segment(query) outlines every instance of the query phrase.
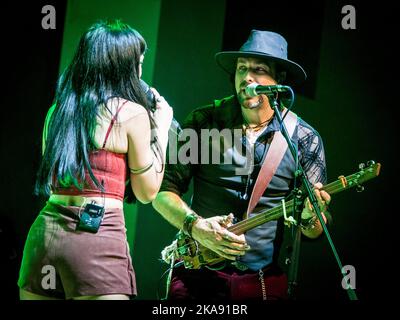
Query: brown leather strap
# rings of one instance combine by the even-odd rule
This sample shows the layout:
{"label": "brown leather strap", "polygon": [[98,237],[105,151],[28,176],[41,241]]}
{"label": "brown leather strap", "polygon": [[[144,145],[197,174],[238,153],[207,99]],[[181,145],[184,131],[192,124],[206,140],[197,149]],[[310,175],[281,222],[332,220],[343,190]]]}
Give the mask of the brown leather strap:
{"label": "brown leather strap", "polygon": [[[276,131],[270,146],[264,159],[264,161],[259,173],[252,193],[250,199],[247,210],[245,214],[244,219],[248,218],[249,215],[255,207],[264,192],[272,179],[288,147],[288,145],[284,137],[280,131]],[[284,120],[284,123],[286,127],[290,137],[293,135],[297,122],[297,116],[294,112],[289,111]],[[287,111],[284,109],[283,114]]]}

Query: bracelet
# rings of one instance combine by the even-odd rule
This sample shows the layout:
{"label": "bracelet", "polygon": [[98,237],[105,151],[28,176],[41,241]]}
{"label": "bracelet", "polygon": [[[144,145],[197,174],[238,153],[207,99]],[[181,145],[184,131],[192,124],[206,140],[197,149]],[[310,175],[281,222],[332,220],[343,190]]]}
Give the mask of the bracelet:
{"label": "bracelet", "polygon": [[300,226],[302,230],[306,230],[313,229],[315,226],[318,219],[317,215],[315,215],[311,217],[306,219],[301,219],[301,221]]}
{"label": "bracelet", "polygon": [[184,220],[182,230],[184,234],[190,237],[192,237],[192,230],[194,222],[198,220],[200,216],[193,212],[192,212],[188,214],[187,213]]}
{"label": "bracelet", "polygon": [[154,157],[152,161],[150,164],[143,168],[137,169],[133,169],[129,168],[131,173],[135,175],[144,173],[146,172],[153,166],[154,162]]}

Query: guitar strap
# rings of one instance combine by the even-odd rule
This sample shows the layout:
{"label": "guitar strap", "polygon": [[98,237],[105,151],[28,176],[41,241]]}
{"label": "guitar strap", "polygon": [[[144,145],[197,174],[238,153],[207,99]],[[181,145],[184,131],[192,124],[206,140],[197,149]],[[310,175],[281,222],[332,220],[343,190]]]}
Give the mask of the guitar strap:
{"label": "guitar strap", "polygon": [[[264,192],[268,186],[278,167],[288,147],[287,141],[286,140],[280,131],[276,131],[274,135],[270,146],[265,157],[250,198],[249,204],[245,214],[244,219],[247,219],[249,215],[255,207]],[[284,123],[291,138],[293,134],[297,123],[298,118],[296,114],[288,110],[288,114],[284,117]],[[282,113],[285,113],[287,109],[285,108]]]}

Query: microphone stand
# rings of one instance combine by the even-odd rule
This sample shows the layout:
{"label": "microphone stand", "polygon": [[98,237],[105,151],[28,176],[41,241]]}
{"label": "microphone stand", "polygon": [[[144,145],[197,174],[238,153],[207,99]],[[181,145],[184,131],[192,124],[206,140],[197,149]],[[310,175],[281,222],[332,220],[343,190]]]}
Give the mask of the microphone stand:
{"label": "microphone stand", "polygon": [[[292,225],[293,229],[291,234],[293,241],[291,248],[291,256],[289,260],[288,285],[288,293],[289,299],[294,300],[296,296],[295,291],[298,285],[297,280],[299,262],[301,239],[302,233],[298,223]],[[301,190],[298,185],[298,179],[297,179],[300,175],[299,171],[296,170],[295,175],[295,187],[292,192],[294,201],[293,200],[294,208],[294,217],[295,221],[301,221],[301,214],[303,209],[303,205],[305,198]]]}
{"label": "microphone stand", "polygon": [[[280,124],[280,130],[282,133],[288,144],[289,149],[295,161],[296,165],[295,177],[301,179],[301,183],[306,193],[303,195],[299,188],[295,185],[294,193],[295,213],[295,220],[299,222],[294,227],[294,236],[288,278],[288,294],[290,299],[294,299],[294,289],[298,285],[297,281],[301,236],[301,229],[299,221],[301,220],[302,204],[305,197],[308,197],[320,222],[331,248],[341,272],[342,276],[346,276],[343,270],[343,267],[337,252],[324,221],[315,195],[312,187],[307,179],[306,175],[300,163],[297,161],[298,157],[296,149],[288,133],[283,121],[279,106],[278,99],[273,95],[267,94],[270,105],[273,109]],[[348,284],[346,291],[350,300],[358,300],[355,291]],[[292,97],[294,97],[292,89]],[[299,204],[301,199],[301,206]]]}

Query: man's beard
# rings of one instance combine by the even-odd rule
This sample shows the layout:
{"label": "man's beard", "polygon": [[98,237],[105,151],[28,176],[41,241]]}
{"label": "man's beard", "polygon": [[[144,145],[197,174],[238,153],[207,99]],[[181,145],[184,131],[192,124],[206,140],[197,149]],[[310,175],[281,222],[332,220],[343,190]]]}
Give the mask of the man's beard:
{"label": "man's beard", "polygon": [[250,109],[258,108],[263,102],[263,98],[260,96],[258,100],[255,102],[250,103],[249,106]]}
{"label": "man's beard", "polygon": [[241,94],[239,97],[239,101],[241,105],[248,109],[254,109],[260,107],[264,101],[262,97],[263,96],[258,96],[258,100],[253,102],[246,102],[247,99],[243,98],[243,97]]}

